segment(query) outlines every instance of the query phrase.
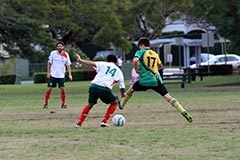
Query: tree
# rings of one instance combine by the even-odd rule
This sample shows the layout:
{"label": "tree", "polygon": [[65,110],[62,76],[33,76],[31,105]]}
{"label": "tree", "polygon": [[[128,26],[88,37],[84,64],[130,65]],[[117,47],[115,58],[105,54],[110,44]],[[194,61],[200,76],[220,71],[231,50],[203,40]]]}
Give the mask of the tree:
{"label": "tree", "polygon": [[147,1],[143,0],[133,0],[133,4],[130,10],[130,18],[132,18],[132,22],[134,22],[133,31],[131,31],[135,34],[131,37],[135,40],[143,36],[151,38],[149,39],[154,39],[161,36],[161,31],[165,26],[165,21],[167,17],[171,17],[172,21],[173,20],[180,18],[187,8],[191,5],[191,1],[181,0],[161,0],[163,1],[155,0],[151,0]]}
{"label": "tree", "polygon": [[[44,18],[46,15],[44,9],[47,1],[27,1],[29,0],[7,1],[1,4],[0,9],[0,43],[7,43],[6,51],[7,49],[10,53],[12,55],[28,58],[33,61],[38,61],[40,57],[45,57],[45,51],[49,50],[53,43],[53,41],[48,34],[43,26],[44,22]],[[36,50],[36,45],[41,46],[41,50]]]}
{"label": "tree", "polygon": [[97,49],[107,49],[112,46],[123,49],[127,53],[132,47],[132,41],[138,40],[139,37],[144,36],[148,37],[151,39],[161,36],[161,31],[164,26],[164,22],[166,17],[170,16],[174,19],[181,15],[177,14],[182,12],[191,5],[191,1],[181,0],[164,0],[160,1],[156,0],[151,0],[147,1],[143,0],[126,0],[122,1],[106,0],[43,0],[39,1],[23,0],[2,0],[3,2],[0,8],[0,43],[7,43],[7,50],[10,51],[11,55],[16,55],[30,59],[30,61],[43,61],[54,47],[56,40],[61,40],[68,44],[75,46],[78,45],[89,57],[93,57]]}
{"label": "tree", "polygon": [[216,34],[218,34],[222,37],[229,39],[231,42],[229,46],[228,47],[228,51],[232,53],[239,53],[240,49],[240,39],[239,37],[240,29],[239,25],[240,21],[240,1],[236,0],[221,1],[207,0],[203,0],[199,1],[193,1],[193,3],[192,7],[188,9],[188,14],[194,16],[200,20],[206,21],[209,23],[211,23],[216,26],[217,30],[216,29]]}
{"label": "tree", "polygon": [[110,48],[112,45],[118,48],[121,48],[126,51],[130,49],[130,43],[127,38],[128,34],[124,27],[122,14],[128,12],[129,5],[132,4],[130,0],[121,1],[103,0],[95,0],[87,1],[81,0],[77,1],[67,0],[69,6],[73,12],[72,17],[77,24],[78,28],[71,30],[71,40],[81,45],[81,42],[91,42],[96,45],[106,49]]}

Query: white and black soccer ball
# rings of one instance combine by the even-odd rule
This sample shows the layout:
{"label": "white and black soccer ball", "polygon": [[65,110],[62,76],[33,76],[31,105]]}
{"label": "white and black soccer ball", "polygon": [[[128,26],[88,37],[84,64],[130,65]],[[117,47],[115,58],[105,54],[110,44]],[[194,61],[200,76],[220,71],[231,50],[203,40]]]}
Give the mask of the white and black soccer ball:
{"label": "white and black soccer ball", "polygon": [[120,114],[117,114],[113,116],[112,121],[113,125],[116,126],[123,126],[125,123],[125,117],[124,116]]}

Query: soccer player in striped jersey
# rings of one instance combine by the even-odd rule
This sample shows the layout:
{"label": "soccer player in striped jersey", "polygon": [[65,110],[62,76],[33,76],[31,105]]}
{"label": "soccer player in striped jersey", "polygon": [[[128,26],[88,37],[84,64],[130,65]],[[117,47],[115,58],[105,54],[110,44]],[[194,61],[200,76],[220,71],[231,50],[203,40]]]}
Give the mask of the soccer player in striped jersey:
{"label": "soccer player in striped jersey", "polygon": [[96,71],[97,73],[95,77],[91,82],[91,84],[89,88],[88,103],[88,104],[84,106],[81,113],[78,121],[75,126],[75,128],[79,128],[82,124],[89,112],[97,102],[98,98],[99,99],[104,103],[109,105],[104,117],[103,118],[100,124],[101,127],[109,127],[109,125],[107,122],[116,110],[118,102],[118,97],[113,94],[112,89],[113,86],[118,83],[119,87],[122,97],[124,96],[125,90],[124,76],[121,70],[117,65],[117,57],[114,55],[108,55],[107,58],[107,62],[99,61],[95,61],[97,62],[81,59],[81,58],[79,54],[75,54],[77,61],[88,65],[93,67]]}

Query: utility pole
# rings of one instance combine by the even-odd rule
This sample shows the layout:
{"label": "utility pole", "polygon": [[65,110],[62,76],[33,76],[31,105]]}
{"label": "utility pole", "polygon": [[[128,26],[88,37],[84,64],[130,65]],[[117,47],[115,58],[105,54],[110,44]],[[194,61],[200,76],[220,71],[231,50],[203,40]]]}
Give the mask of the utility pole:
{"label": "utility pole", "polygon": [[[214,47],[214,33],[212,32],[207,31],[209,32],[205,33],[202,33],[202,47],[207,47],[208,57],[209,60],[209,48],[211,47]],[[210,72],[210,68],[209,61],[208,62],[208,75]]]}

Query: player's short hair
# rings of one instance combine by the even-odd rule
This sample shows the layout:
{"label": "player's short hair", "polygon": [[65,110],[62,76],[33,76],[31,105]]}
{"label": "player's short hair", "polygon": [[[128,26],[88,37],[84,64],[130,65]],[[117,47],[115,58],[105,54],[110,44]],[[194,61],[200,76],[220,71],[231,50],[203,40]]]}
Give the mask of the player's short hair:
{"label": "player's short hair", "polygon": [[56,44],[57,47],[59,43],[60,44],[64,46],[65,46],[64,42],[60,41],[59,40]]}
{"label": "player's short hair", "polygon": [[143,37],[139,39],[138,43],[138,47],[141,45],[143,45],[147,47],[150,47],[150,42],[148,38],[147,37]]}
{"label": "player's short hair", "polygon": [[115,55],[111,54],[106,57],[107,61],[108,62],[112,62],[117,63],[117,57]]}

